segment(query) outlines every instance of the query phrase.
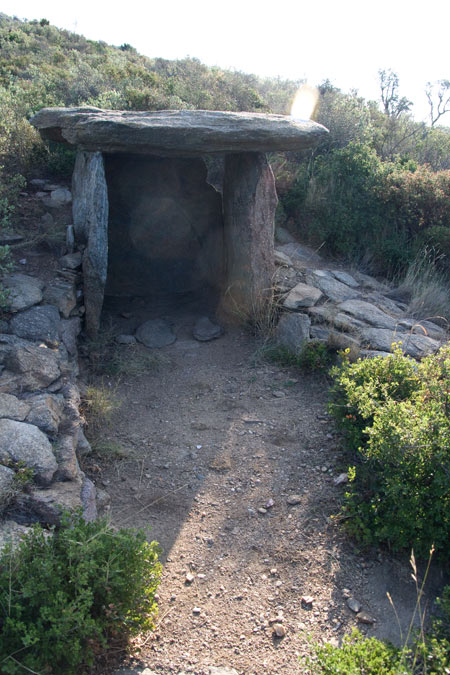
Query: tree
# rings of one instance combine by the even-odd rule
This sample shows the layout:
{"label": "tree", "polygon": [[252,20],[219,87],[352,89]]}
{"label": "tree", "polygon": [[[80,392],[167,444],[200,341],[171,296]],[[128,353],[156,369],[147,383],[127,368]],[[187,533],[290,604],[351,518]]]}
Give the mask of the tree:
{"label": "tree", "polygon": [[391,118],[398,119],[402,114],[410,111],[412,104],[405,96],[400,98],[399,91],[399,79],[397,74],[390,69],[386,70],[379,70],[379,77],[381,93],[381,99],[386,116]]}
{"label": "tree", "polygon": [[450,80],[440,80],[433,84],[429,82],[427,83],[425,92],[427,97],[430,108],[430,122],[432,128],[440,118],[446,113],[450,111]]}

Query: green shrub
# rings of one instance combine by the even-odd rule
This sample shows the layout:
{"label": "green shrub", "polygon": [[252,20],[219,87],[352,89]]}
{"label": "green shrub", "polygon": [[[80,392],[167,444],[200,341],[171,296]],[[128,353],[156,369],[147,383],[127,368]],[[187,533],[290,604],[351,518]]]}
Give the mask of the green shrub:
{"label": "green shrub", "polygon": [[344,636],[342,647],[314,645],[314,658],[309,660],[308,664],[312,673],[320,675],[443,675],[450,672],[450,586],[446,586],[441,600],[437,601],[441,611],[439,616],[433,618],[430,628],[426,634],[421,630],[409,646],[397,648],[389,643],[373,638],[364,638],[358,630],[354,629],[350,635]]}
{"label": "green shrub", "polygon": [[450,346],[446,345],[436,355],[427,357],[419,365],[402,356],[398,348],[392,357],[370,359],[352,364],[346,363],[332,371],[335,382],[330,410],[345,435],[348,445],[355,453],[355,466],[348,471],[351,480],[343,509],[348,530],[363,544],[386,542],[393,551],[413,547],[419,557],[425,557],[434,543],[437,553],[447,558],[450,554],[450,485],[448,478],[450,467]]}
{"label": "green shrub", "polygon": [[413,671],[403,664],[403,656],[402,651],[375,638],[364,638],[358,630],[354,629],[351,635],[344,637],[342,647],[338,648],[328,644],[315,647],[315,659],[309,663],[312,672],[317,675],[412,675]]}
{"label": "green shrub", "polygon": [[155,542],[148,544],[143,533],[129,530],[113,531],[103,519],[87,524],[79,514],[66,518],[62,527],[48,538],[37,525],[16,549],[5,548],[0,557],[0,669],[2,673],[13,674],[27,672],[83,673],[83,667],[91,664],[96,653],[110,642],[154,627],[156,608],[154,597],[159,580],[158,546]]}
{"label": "green shrub", "polygon": [[264,352],[264,356],[273,362],[285,367],[294,367],[309,372],[326,372],[330,365],[330,355],[328,350],[326,344],[316,340],[312,340],[305,343],[299,352],[294,352],[282,345],[272,344],[265,347]]}

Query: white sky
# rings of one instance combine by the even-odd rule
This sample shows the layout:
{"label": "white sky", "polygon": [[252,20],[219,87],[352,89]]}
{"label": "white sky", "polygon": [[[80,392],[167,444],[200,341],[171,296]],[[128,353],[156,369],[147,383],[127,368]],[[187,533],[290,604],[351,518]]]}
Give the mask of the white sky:
{"label": "white sky", "polygon": [[[366,99],[379,99],[378,70],[391,68],[400,77],[400,93],[414,102],[413,112],[417,119],[426,119],[428,108],[424,92],[426,82],[450,78],[449,36],[450,4],[447,0],[435,0],[424,5],[407,0],[318,0],[314,3],[296,0],[221,0],[157,0],[119,2],[99,0],[76,0],[67,4],[62,0],[0,0],[0,11],[20,18],[35,19],[47,18],[54,25],[115,45],[129,43],[146,56],[173,59],[187,56],[196,57],[206,64],[239,70],[250,73],[294,79],[306,78],[311,84],[318,84],[327,78],[344,91],[356,88]],[[450,124],[450,113],[443,118],[442,123]]]}

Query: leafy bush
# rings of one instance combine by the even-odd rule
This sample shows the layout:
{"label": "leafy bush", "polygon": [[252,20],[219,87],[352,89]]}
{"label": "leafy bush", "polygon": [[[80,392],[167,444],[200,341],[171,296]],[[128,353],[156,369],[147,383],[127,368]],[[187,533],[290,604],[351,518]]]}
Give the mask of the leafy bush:
{"label": "leafy bush", "polygon": [[410,675],[414,672],[404,665],[402,651],[375,638],[364,638],[358,630],[354,629],[349,637],[345,635],[341,649],[328,644],[315,647],[315,659],[308,664],[316,675]]}
{"label": "leafy bush", "polygon": [[314,645],[314,658],[308,662],[312,672],[319,675],[443,675],[449,672],[450,664],[450,586],[445,586],[442,599],[436,601],[441,609],[441,615],[433,618],[429,631],[425,635],[422,628],[411,644],[399,649],[389,643],[373,638],[364,638],[358,630],[354,629],[350,635],[345,636],[341,648],[327,644],[323,646]]}
{"label": "leafy bush", "polygon": [[265,347],[264,352],[264,356],[273,362],[285,367],[295,367],[310,372],[325,372],[330,367],[330,355],[326,345],[318,340],[313,340],[305,342],[301,350],[297,353],[282,345],[272,344]]}
{"label": "leafy bush", "polygon": [[372,146],[366,143],[350,142],[344,147],[319,156],[307,168],[304,163],[299,166],[294,184],[280,198],[287,217],[297,220],[300,235],[315,246],[324,244],[327,253],[367,264],[379,273],[391,276],[404,269],[413,259],[424,242],[447,250],[447,234],[450,230],[450,171],[433,172],[428,166],[417,166],[413,161],[383,161]]}
{"label": "leafy bush", "polygon": [[433,543],[438,553],[447,558],[450,554],[450,485],[448,479],[450,468],[450,345],[446,345],[436,354],[416,364],[402,355],[399,348],[391,357],[360,360],[354,364],[346,363],[332,371],[335,382],[330,410],[345,435],[348,445],[355,453],[355,466],[349,470],[351,481],[343,509],[348,529],[364,544],[384,542],[394,550],[413,547],[419,556],[426,556]]}
{"label": "leafy bush", "polygon": [[67,518],[60,529],[50,537],[37,525],[14,551],[8,545],[0,555],[0,671],[6,674],[33,672],[83,673],[83,666],[91,664],[96,653],[111,641],[153,628],[156,609],[154,598],[161,571],[158,561],[158,545],[154,542],[148,544],[143,533],[129,530],[113,531],[103,519],[87,524],[79,514]]}

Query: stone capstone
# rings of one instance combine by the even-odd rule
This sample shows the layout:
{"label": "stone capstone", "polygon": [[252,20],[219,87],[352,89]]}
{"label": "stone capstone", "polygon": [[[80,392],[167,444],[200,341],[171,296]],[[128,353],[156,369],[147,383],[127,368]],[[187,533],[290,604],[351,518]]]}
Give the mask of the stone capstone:
{"label": "stone capstone", "polygon": [[58,466],[50,443],[45,434],[32,424],[5,419],[0,419],[0,462],[4,463],[9,461],[20,462],[33,469],[36,482],[42,485],[49,485]]}
{"label": "stone capstone", "polygon": [[2,284],[9,292],[8,300],[7,300],[9,308],[13,312],[23,311],[41,302],[43,297],[42,291],[44,287],[44,282],[34,277],[18,273],[14,273],[4,277]]}
{"label": "stone capstone", "polygon": [[59,312],[56,306],[52,305],[39,305],[31,308],[14,316],[10,323],[11,330],[16,335],[25,339],[33,341],[43,341],[53,347],[59,345],[59,325],[60,319]]}
{"label": "stone capstone", "polygon": [[101,151],[110,153],[127,152],[150,154],[161,156],[199,156],[212,153],[234,153],[251,152],[294,151],[313,146],[328,132],[325,128],[313,122],[300,120],[289,116],[259,113],[192,110],[144,112],[118,111],[107,111],[91,107],[78,108],[48,108],[40,110],[32,119],[32,123],[40,132],[43,138],[64,142],[92,152]]}
{"label": "stone capstone", "polygon": [[151,319],[140,325],[136,331],[136,339],[149,348],[161,348],[169,345],[176,341],[176,336],[173,332],[169,323],[161,319]]}

